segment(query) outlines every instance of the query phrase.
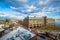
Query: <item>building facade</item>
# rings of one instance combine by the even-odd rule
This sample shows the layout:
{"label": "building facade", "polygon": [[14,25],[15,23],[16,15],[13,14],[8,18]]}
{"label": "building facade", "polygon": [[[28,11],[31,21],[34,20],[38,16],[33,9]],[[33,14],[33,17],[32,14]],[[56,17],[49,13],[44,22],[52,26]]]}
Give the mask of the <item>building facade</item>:
{"label": "building facade", "polygon": [[30,28],[36,28],[41,26],[44,25],[44,18],[36,17],[29,17],[29,24],[28,24]]}
{"label": "building facade", "polygon": [[45,26],[43,27],[48,26],[52,26],[53,25],[54,27],[55,23],[55,19],[51,18],[47,18],[46,16],[42,17],[38,17],[34,16],[32,17],[30,16],[24,19],[24,25],[30,28],[35,28]]}

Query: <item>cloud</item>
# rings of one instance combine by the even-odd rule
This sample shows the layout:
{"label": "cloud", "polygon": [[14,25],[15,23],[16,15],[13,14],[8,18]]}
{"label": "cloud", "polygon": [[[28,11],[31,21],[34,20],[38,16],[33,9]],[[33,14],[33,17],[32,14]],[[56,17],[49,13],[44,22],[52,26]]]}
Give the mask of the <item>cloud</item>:
{"label": "cloud", "polygon": [[10,17],[9,15],[9,18],[13,19],[17,19],[20,20],[25,18],[22,16],[11,15]]}
{"label": "cloud", "polygon": [[12,9],[17,10],[18,8],[11,6],[9,7]]}
{"label": "cloud", "polygon": [[50,7],[49,6],[48,11],[57,12],[59,12],[60,10],[60,8],[54,7]]}
{"label": "cloud", "polygon": [[60,19],[60,16],[53,16],[55,17],[51,17],[54,18],[55,20]]}
{"label": "cloud", "polygon": [[9,7],[13,10],[17,10],[16,11],[24,13],[28,13],[33,11],[37,9],[35,6],[31,5],[24,5],[24,7],[18,7],[18,8],[11,6]]}
{"label": "cloud", "polygon": [[10,12],[4,11],[2,12],[0,12],[0,17],[4,17],[5,19],[5,17],[9,19],[9,18],[12,19],[16,19],[20,20],[25,18],[27,15],[19,13],[19,12],[14,11]]}
{"label": "cloud", "polygon": [[42,11],[45,12],[60,12],[60,8],[58,7],[43,7]]}
{"label": "cloud", "polygon": [[5,17],[9,15],[10,14],[3,13],[5,12],[0,12],[0,17]]}
{"label": "cloud", "polygon": [[60,0],[51,0],[50,2],[50,6],[55,7],[60,7]]}
{"label": "cloud", "polygon": [[[54,11],[60,11],[58,10],[59,9],[57,5],[60,5],[59,1],[58,0],[36,0],[36,1],[33,1],[33,3],[31,3],[32,0],[30,0],[30,1],[29,0],[11,0],[11,2],[9,2],[10,0],[6,0],[13,5],[10,8],[16,11],[15,11],[22,12],[22,13],[26,12],[28,14],[28,11],[29,13],[36,10],[36,11],[42,11],[42,9],[46,7],[46,9],[44,11],[46,10],[46,11],[53,11],[54,10]],[[22,2],[28,2],[28,3],[22,3]],[[56,8],[56,9],[53,9],[53,8]],[[56,5],[56,4],[58,4]],[[28,1],[29,1],[29,2]],[[36,1],[37,1],[37,2]],[[7,3],[7,2],[6,3]],[[57,6],[57,7],[56,6]],[[60,7],[60,6],[59,7]],[[51,8],[50,8],[51,7]]]}
{"label": "cloud", "polygon": [[43,5],[47,5],[45,4],[49,3],[49,0],[41,0],[41,2],[40,0],[38,4]]}
{"label": "cloud", "polygon": [[[54,17],[56,14],[53,15],[53,12],[60,12],[60,1],[57,0],[3,0],[3,1],[1,0],[4,3],[8,5],[11,5],[8,8],[12,10],[12,12],[8,13],[8,15],[7,14],[4,14],[4,15],[0,14],[1,16],[7,16],[8,17],[8,15],[11,15],[11,16],[9,16],[10,18],[15,18],[16,17],[16,18],[20,18],[20,17],[23,18],[23,17],[26,17],[27,15],[35,15],[35,16],[51,16],[52,14]],[[16,16],[14,17],[14,16]],[[3,9],[4,10],[4,9]],[[8,10],[7,10],[8,11]],[[14,12],[13,12],[14,11]],[[16,11],[16,12],[15,12]]]}
{"label": "cloud", "polygon": [[[60,19],[60,16],[56,15],[58,16],[50,16],[55,14],[52,13],[52,15],[51,12],[37,12],[39,13],[35,13],[28,15],[31,17],[36,16],[37,17],[48,16],[46,17],[51,18],[56,19],[54,20]],[[49,13],[50,15],[48,15]]]}
{"label": "cloud", "polygon": [[29,0],[16,0],[22,2],[27,2]]}
{"label": "cloud", "polygon": [[43,16],[47,16],[47,13],[43,12],[37,12],[39,13],[34,13],[28,16],[39,16],[39,17]]}
{"label": "cloud", "polygon": [[25,11],[30,12],[36,9],[36,7],[32,5],[29,6],[27,5],[25,6],[27,10]]}
{"label": "cloud", "polygon": [[29,9],[35,9],[36,7],[32,5],[29,6],[29,5],[24,6]]}

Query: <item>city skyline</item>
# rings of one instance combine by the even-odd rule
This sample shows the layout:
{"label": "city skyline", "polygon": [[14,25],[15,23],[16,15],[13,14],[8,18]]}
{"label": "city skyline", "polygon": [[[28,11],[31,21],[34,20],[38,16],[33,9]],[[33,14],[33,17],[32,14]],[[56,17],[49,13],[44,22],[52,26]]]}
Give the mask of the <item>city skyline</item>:
{"label": "city skyline", "polygon": [[0,18],[4,18],[15,19],[23,19],[28,16],[45,16],[57,19],[60,19],[60,0],[0,0]]}
{"label": "city skyline", "polygon": [[60,0],[0,0],[0,40],[60,40]]}

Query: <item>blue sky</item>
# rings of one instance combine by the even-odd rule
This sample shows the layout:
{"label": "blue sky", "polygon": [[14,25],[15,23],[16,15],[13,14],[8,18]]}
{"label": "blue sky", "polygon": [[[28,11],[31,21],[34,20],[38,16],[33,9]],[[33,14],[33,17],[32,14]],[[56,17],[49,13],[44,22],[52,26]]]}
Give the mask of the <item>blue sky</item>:
{"label": "blue sky", "polygon": [[60,19],[60,0],[0,0],[0,17],[3,18],[17,19],[23,19],[27,16],[46,16],[57,19]]}

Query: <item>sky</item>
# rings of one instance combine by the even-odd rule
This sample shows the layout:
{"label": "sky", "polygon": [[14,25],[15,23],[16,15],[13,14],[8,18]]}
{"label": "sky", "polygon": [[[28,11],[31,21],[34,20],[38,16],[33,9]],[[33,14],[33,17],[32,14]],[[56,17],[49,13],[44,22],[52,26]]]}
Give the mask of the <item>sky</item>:
{"label": "sky", "polygon": [[23,19],[28,16],[41,16],[39,17],[44,16],[46,16],[51,18],[60,19],[60,0],[0,0],[0,19],[4,18],[2,19],[6,18],[13,19]]}

